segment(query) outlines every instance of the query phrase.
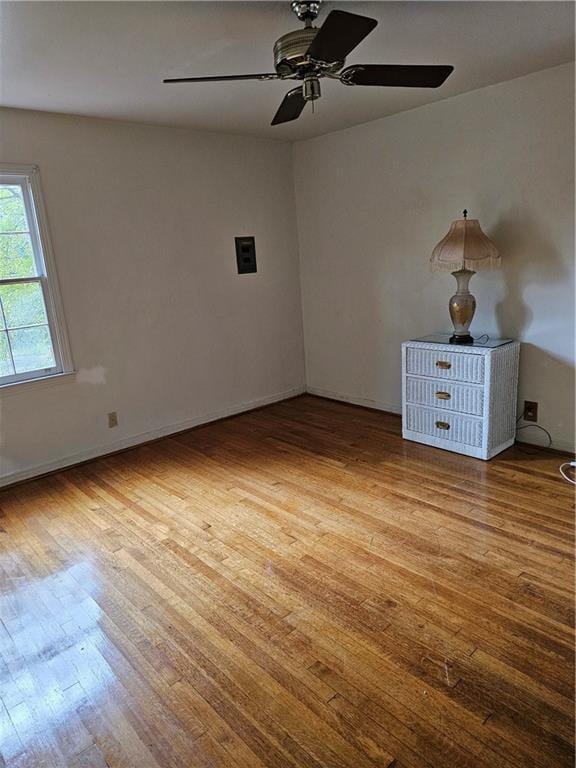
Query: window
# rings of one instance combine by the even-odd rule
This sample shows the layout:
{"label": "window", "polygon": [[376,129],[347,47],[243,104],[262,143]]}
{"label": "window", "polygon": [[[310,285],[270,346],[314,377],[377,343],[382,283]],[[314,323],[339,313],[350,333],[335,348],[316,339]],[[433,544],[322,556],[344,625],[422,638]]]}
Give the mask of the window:
{"label": "window", "polygon": [[44,217],[37,169],[33,166],[21,167],[0,165],[0,386],[70,372],[72,369],[46,226]]}

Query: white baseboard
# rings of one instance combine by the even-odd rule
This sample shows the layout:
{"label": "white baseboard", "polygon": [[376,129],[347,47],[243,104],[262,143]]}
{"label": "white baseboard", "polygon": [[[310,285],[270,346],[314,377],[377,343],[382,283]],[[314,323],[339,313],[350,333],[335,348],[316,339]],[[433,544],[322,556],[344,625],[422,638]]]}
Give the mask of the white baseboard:
{"label": "white baseboard", "polygon": [[334,400],[384,411],[396,414],[401,414],[402,410],[401,405],[396,403],[392,404],[387,402],[365,398],[352,396],[336,392],[315,387],[307,387],[306,392],[310,394]]}
{"label": "white baseboard", "polygon": [[[324,389],[315,387],[307,387],[306,392],[310,394],[319,396],[334,400],[353,404],[397,414],[402,414],[402,408],[400,404],[353,396]],[[551,447],[556,450],[565,452],[573,455],[575,451],[575,444],[569,440],[554,439]],[[543,447],[541,443],[533,442],[522,440],[522,444],[538,447]]]}
{"label": "white baseboard", "polygon": [[[564,452],[573,455],[575,454],[575,444],[568,440],[562,440],[554,439],[550,447],[555,450]],[[530,442],[523,439],[522,441],[517,440],[516,442],[522,445],[527,445],[533,447],[540,447],[545,448],[546,446],[542,444],[544,443]]]}
{"label": "white baseboard", "polygon": [[[312,395],[401,415],[401,405],[367,398],[358,397],[320,388],[302,386],[266,397],[260,398],[186,420],[127,437],[104,446],[100,446],[60,458],[0,477],[0,488],[62,469],[163,437],[178,433],[197,426],[297,396],[306,392]],[[568,440],[554,440],[552,448],[572,454],[575,446]],[[525,442],[529,445],[538,444]]]}
{"label": "white baseboard", "polygon": [[1,476],[0,481],[0,488],[62,469],[93,459],[117,452],[152,440],[181,432],[194,427],[257,408],[275,403],[305,393],[305,386],[295,388],[273,395],[260,398],[176,423],[133,435],[103,446],[99,446],[19,471]]}

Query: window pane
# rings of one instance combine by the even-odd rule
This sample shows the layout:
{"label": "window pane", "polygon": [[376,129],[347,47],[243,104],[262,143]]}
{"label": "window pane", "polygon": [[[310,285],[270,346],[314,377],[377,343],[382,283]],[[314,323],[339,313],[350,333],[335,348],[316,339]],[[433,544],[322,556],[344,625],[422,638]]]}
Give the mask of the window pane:
{"label": "window pane", "polygon": [[0,233],[0,279],[26,277],[35,276],[37,273],[33,253],[31,238],[29,234],[12,234]]}
{"label": "window pane", "polygon": [[55,360],[48,326],[41,326],[34,328],[29,328],[9,331],[9,335],[16,372],[19,373],[53,367],[55,364]]}
{"label": "window pane", "polygon": [[0,232],[29,232],[24,203],[22,197],[22,188],[17,185],[0,185]]}
{"label": "window pane", "polygon": [[0,376],[5,376],[14,374],[8,343],[6,332],[0,332]]}
{"label": "window pane", "polygon": [[7,328],[15,328],[26,326],[47,324],[47,320],[42,289],[38,282],[20,284],[0,285],[0,300]]}

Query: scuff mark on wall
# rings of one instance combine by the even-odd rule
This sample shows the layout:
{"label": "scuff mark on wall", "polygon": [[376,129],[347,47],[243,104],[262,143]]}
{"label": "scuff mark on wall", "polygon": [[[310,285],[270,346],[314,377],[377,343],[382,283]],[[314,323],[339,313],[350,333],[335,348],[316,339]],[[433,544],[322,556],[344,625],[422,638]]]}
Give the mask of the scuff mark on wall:
{"label": "scuff mark on wall", "polygon": [[106,383],[106,368],[102,366],[96,366],[89,368],[82,368],[78,370],[76,377],[76,382],[82,384],[101,385]]}

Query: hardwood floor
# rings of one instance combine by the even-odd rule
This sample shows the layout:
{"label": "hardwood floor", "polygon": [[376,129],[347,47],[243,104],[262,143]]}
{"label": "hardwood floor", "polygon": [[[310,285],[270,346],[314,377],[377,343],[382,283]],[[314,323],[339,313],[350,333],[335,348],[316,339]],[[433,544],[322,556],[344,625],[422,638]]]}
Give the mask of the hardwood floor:
{"label": "hardwood floor", "polygon": [[514,448],[488,463],[402,441],[398,417],[304,396],[28,483],[0,493],[0,750],[6,766],[92,768],[244,767],[553,768],[573,766],[573,492],[558,474],[559,456],[540,452],[528,456]]}

